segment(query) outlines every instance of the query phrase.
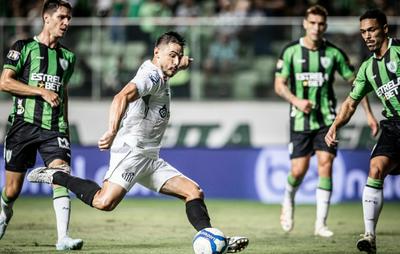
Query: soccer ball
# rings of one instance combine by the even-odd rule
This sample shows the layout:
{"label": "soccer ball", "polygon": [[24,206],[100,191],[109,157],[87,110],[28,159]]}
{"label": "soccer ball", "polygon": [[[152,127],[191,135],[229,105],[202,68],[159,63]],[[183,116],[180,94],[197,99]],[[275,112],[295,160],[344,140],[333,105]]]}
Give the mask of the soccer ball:
{"label": "soccer ball", "polygon": [[226,238],[224,234],[219,230],[215,228],[206,228],[204,229],[199,231],[194,237],[193,241],[193,245],[194,253],[197,254],[222,254],[226,253],[228,245],[227,239]]}

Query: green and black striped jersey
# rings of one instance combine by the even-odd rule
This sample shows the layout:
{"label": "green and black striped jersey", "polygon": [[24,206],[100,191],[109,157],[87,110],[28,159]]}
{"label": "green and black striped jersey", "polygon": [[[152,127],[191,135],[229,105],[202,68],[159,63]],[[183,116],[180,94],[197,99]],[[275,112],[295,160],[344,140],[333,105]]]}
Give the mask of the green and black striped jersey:
{"label": "green and black striped jersey", "polygon": [[400,40],[389,38],[389,46],[382,58],[378,59],[374,54],[365,61],[362,64],[358,72],[351,91],[349,96],[358,102],[368,93],[374,90],[381,101],[383,105],[382,115],[388,119],[393,119],[400,120],[400,96],[399,92],[400,80]]}
{"label": "green and black striped jersey", "polygon": [[11,48],[8,53],[5,60],[4,69],[13,69],[16,73],[16,79],[29,86],[41,87],[52,91],[58,94],[60,99],[60,106],[53,108],[41,96],[27,96],[13,95],[13,106],[9,118],[11,123],[17,118],[33,124],[39,126],[44,129],[57,131],[65,133],[68,127],[65,114],[65,99],[64,90],[73,72],[75,61],[75,55],[69,50],[59,44],[53,49],[39,42],[36,37],[30,39],[17,41]]}
{"label": "green and black striped jersey", "polygon": [[283,50],[279,58],[275,75],[288,80],[288,86],[291,92],[298,98],[310,100],[313,104],[313,109],[311,113],[307,114],[299,110],[293,105],[291,105],[290,116],[290,125],[292,131],[305,131],[316,130],[326,126],[330,126],[335,118],[336,114],[335,110],[336,106],[336,97],[333,89],[334,77],[336,70],[345,80],[350,80],[354,78],[354,69],[350,64],[347,55],[341,50],[330,42],[325,40],[318,50],[310,50],[304,46],[303,38],[302,38],[287,45]]}

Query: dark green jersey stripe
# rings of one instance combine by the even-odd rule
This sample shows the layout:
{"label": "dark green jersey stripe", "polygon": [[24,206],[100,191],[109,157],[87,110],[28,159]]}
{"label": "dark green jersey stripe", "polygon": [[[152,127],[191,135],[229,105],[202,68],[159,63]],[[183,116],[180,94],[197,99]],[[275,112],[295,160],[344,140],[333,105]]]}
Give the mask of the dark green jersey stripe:
{"label": "dark green jersey stripe", "polygon": [[310,50],[303,45],[302,39],[287,45],[282,52],[277,65],[276,75],[287,79],[292,93],[298,98],[310,100],[313,105],[313,110],[308,115],[296,109],[292,105],[291,110],[291,129],[295,131],[303,131],[316,130],[329,125],[333,122],[335,115],[335,110],[336,98],[333,92],[334,73],[337,72],[344,78],[348,80],[354,76],[354,70],[350,64],[347,56],[335,46],[325,40],[318,50]]}
{"label": "dark green jersey stripe", "polygon": [[55,49],[51,49],[34,39],[29,40],[17,41],[12,47],[7,55],[4,67],[15,71],[19,80],[27,85],[44,88],[52,91],[58,94],[61,102],[60,106],[53,108],[40,96],[15,96],[13,106],[9,118],[11,121],[16,118],[20,118],[27,122],[34,124],[42,128],[61,132],[65,133],[67,128],[66,116],[64,114],[64,89],[72,75],[75,62],[75,57],[73,53],[58,43]]}
{"label": "dark green jersey stripe", "polygon": [[389,119],[400,119],[400,97],[399,93],[400,79],[400,42],[396,39],[389,39],[389,47],[382,58],[378,59],[373,55],[362,64],[353,85],[352,91],[350,92],[350,96],[355,100],[360,101],[365,95],[373,90],[379,98],[383,106],[382,115]]}

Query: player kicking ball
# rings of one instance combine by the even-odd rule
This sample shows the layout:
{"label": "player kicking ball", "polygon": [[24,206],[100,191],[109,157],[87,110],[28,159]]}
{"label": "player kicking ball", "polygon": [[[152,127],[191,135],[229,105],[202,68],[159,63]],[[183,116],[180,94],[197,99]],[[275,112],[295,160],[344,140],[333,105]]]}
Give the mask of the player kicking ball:
{"label": "player kicking ball", "polygon": [[[43,167],[32,170],[27,177],[30,182],[56,184],[66,187],[85,203],[100,210],[109,211],[113,210],[136,183],[140,184],[154,191],[179,198],[185,202],[187,216],[189,221],[197,231],[211,227],[210,219],[204,200],[203,192],[197,184],[161,158],[159,156],[160,145],[170,117],[170,91],[168,80],[180,70],[188,68],[192,59],[183,55],[185,42],[182,36],[175,32],[167,32],[159,37],[156,42],[153,59],[145,61],[141,66],[135,76],[114,98],[110,108],[108,129],[99,140],[98,147],[102,150],[110,149],[110,163],[102,187],[90,180],[70,176],[70,167],[49,168]],[[244,250],[250,241],[245,237],[228,237],[228,253],[235,253]]]}

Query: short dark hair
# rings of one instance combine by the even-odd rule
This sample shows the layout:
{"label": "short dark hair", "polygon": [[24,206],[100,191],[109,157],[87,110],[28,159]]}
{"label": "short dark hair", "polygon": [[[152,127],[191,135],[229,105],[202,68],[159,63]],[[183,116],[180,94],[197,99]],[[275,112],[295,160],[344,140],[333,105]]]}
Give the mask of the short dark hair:
{"label": "short dark hair", "polygon": [[183,47],[185,46],[185,39],[178,33],[174,31],[170,31],[161,35],[157,40],[155,46],[157,47],[162,44],[176,43]]}
{"label": "short dark hair", "polygon": [[317,15],[324,17],[326,20],[328,16],[328,12],[327,11],[323,6],[319,5],[314,5],[310,7],[306,10],[305,19],[306,17],[307,19],[310,14]]}
{"label": "short dark hair", "polygon": [[72,6],[71,5],[68,1],[62,0],[46,0],[43,5],[42,12],[42,18],[46,12],[52,14],[57,11],[58,8],[60,7],[64,7],[70,10],[70,11],[72,10]]}
{"label": "short dark hair", "polygon": [[361,16],[360,17],[360,22],[365,19],[376,19],[378,23],[382,28],[386,25],[387,25],[387,18],[385,14],[381,10],[377,9],[370,9],[372,10],[368,10]]}

